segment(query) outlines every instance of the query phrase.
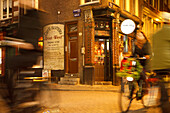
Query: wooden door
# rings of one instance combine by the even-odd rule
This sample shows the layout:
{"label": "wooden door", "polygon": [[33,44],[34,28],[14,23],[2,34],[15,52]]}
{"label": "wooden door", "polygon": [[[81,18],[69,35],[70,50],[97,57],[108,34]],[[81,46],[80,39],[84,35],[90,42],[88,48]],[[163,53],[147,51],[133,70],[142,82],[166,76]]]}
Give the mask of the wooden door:
{"label": "wooden door", "polygon": [[65,67],[66,65],[65,72],[68,73],[78,73],[78,39],[77,26],[77,22],[68,22],[70,23],[66,23],[66,38],[65,42],[66,40],[65,44],[66,48],[65,47],[66,51],[65,59],[66,63],[65,61],[66,64]]}
{"label": "wooden door", "polygon": [[68,64],[69,68],[69,73],[77,73],[78,71],[78,57],[77,42],[77,36],[73,36],[75,37],[69,37],[69,60]]}

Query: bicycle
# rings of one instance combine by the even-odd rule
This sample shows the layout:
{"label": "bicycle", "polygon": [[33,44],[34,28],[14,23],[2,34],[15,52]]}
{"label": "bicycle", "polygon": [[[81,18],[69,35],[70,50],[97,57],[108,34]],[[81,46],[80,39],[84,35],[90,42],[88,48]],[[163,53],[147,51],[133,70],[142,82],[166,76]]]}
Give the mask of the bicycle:
{"label": "bicycle", "polygon": [[[128,57],[127,62],[124,63],[125,68],[121,71],[120,71],[116,74],[121,77],[121,86],[120,91],[119,106],[122,113],[125,113],[129,111],[131,104],[134,99],[139,100],[141,100],[144,107],[155,107],[160,105],[160,93],[159,80],[160,80],[156,75],[149,73],[150,76],[144,81],[140,79],[140,75],[143,71],[143,69],[141,65],[140,64],[139,59],[135,58],[129,58]],[[140,85],[140,86],[137,85],[141,84]]]}

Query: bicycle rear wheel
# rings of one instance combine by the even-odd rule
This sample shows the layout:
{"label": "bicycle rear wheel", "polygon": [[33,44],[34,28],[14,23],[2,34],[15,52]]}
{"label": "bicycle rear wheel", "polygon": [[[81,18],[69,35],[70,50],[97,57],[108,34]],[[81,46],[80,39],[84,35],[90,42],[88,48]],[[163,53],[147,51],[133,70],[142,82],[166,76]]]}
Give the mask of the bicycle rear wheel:
{"label": "bicycle rear wheel", "polygon": [[144,107],[156,107],[160,105],[160,101],[161,95],[160,91],[160,87],[157,83],[156,85],[152,83],[150,83],[149,86],[150,87],[144,88],[144,95],[142,99],[142,103]]}
{"label": "bicycle rear wheel", "polygon": [[126,81],[122,81],[124,80],[122,78],[121,86],[119,103],[120,106],[119,106],[122,113],[125,113],[129,111],[130,106],[133,99],[133,92],[134,88],[133,83],[130,83]]}

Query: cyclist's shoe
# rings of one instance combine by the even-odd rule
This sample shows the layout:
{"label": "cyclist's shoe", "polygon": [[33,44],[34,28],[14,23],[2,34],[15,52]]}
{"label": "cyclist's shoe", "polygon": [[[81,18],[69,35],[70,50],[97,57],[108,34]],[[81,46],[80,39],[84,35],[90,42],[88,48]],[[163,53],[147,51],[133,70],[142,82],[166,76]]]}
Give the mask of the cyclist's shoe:
{"label": "cyclist's shoe", "polygon": [[137,91],[136,96],[137,101],[138,100],[142,99],[143,96],[142,91]]}

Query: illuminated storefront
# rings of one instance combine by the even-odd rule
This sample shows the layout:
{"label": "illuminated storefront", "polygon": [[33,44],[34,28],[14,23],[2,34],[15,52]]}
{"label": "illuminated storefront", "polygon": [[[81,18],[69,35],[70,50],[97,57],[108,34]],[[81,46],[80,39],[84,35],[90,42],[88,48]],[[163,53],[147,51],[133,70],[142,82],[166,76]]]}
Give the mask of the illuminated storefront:
{"label": "illuminated storefront", "polygon": [[[135,30],[139,28],[136,26],[141,26],[142,21],[138,18],[124,11],[117,11],[119,10],[118,6],[116,10],[115,6],[110,7],[112,8],[98,8],[91,10],[92,14],[88,13],[91,14],[91,20],[85,21],[85,35],[87,31],[91,31],[90,35],[85,36],[86,42],[85,41],[86,52],[89,53],[89,56],[85,55],[85,66],[84,68],[85,84],[88,83],[95,84],[99,81],[109,81],[113,83],[111,84],[119,84],[118,81],[119,81],[117,77],[116,76],[116,72],[118,68],[119,70],[121,59],[122,61],[123,55],[124,53],[128,53],[132,54],[133,52],[134,46]],[[132,20],[135,24],[133,25],[134,29],[129,33],[123,33],[121,30],[121,26],[122,22],[127,19],[128,19]],[[89,45],[88,41],[92,41]],[[87,24],[90,27],[86,27]],[[87,32],[88,35],[90,33],[88,32]],[[90,36],[91,38],[88,37]]]}

